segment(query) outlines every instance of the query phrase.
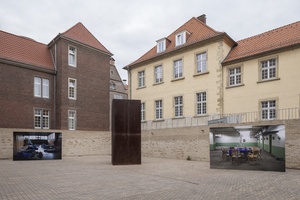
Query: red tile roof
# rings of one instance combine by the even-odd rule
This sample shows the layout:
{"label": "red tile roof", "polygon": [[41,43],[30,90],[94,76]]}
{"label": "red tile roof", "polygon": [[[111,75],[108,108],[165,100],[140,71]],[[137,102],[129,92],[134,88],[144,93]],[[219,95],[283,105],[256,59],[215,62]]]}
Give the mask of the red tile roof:
{"label": "red tile roof", "polygon": [[[137,60],[130,64],[129,63],[129,67],[131,66],[139,63],[156,57],[165,54],[196,43],[202,41],[206,40],[213,37],[224,34],[225,33],[215,31],[215,30],[208,26],[197,18],[193,17],[183,25],[176,30],[170,35],[166,38],[166,39],[170,41],[168,46],[168,43],[165,51],[161,53],[157,53],[157,51],[156,46],[152,48],[152,49],[142,56]],[[175,38],[176,34],[185,30],[191,34],[187,37],[185,44],[177,47],[175,45]]]}
{"label": "red tile roof", "polygon": [[54,66],[51,57],[50,52],[47,45],[37,42],[29,38],[24,37],[15,35],[2,31],[0,31],[0,58],[3,59],[10,60],[31,65],[47,69],[54,70]]}
{"label": "red tile roof", "polygon": [[249,38],[241,40],[237,42],[237,46],[233,48],[229,54],[223,62],[223,64],[227,64],[254,56],[271,51],[280,49],[300,44],[300,21],[269,31]]}
{"label": "red tile roof", "polygon": [[71,39],[77,41],[95,48],[100,50],[111,55],[113,54],[103,46],[89,31],[80,21],[79,23],[78,23],[60,35]]}

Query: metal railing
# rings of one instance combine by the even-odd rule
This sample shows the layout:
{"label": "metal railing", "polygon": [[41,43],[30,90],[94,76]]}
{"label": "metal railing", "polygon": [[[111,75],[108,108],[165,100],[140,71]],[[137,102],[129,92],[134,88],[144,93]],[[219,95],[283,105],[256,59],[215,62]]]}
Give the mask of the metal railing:
{"label": "metal railing", "polygon": [[163,129],[168,128],[187,127],[196,126],[200,126],[212,124],[218,124],[222,123],[224,124],[258,122],[262,121],[281,120],[285,120],[300,119],[300,108],[289,108],[285,109],[280,109],[276,110],[276,115],[271,119],[262,119],[262,111],[250,112],[241,113],[227,114],[222,115],[218,114],[203,116],[178,118],[166,119],[158,121],[146,121],[141,123],[141,129],[144,130]]}

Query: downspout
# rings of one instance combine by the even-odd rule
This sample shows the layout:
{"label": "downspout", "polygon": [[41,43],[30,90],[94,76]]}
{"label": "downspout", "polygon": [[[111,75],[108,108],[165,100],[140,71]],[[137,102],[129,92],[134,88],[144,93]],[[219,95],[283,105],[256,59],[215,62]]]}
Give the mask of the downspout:
{"label": "downspout", "polygon": [[54,125],[55,129],[57,129],[56,124],[56,106],[57,108],[56,103],[56,90],[57,74],[57,45],[55,42],[54,51],[54,65],[55,69],[54,80],[53,87],[54,87],[53,91],[54,95],[54,113],[53,111],[54,115]]}

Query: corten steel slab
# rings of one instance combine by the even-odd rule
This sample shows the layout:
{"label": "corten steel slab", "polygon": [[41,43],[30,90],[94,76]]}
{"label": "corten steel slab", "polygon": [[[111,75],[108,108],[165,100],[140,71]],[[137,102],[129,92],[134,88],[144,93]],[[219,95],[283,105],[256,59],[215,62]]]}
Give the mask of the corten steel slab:
{"label": "corten steel slab", "polygon": [[112,105],[112,165],[120,165],[141,164],[141,100],[128,100],[114,99]]}

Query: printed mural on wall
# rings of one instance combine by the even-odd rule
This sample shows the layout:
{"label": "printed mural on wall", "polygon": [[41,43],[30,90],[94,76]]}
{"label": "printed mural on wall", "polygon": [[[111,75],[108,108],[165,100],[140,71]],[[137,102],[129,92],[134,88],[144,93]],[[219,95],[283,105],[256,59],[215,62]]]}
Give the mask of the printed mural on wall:
{"label": "printed mural on wall", "polygon": [[36,132],[14,132],[14,137],[13,160],[43,160],[62,159],[62,133],[56,133]]}
{"label": "printed mural on wall", "polygon": [[268,126],[244,126],[220,127],[210,128],[210,168],[219,169],[230,169],[249,170],[272,171],[278,171],[285,172],[285,125],[270,125]]}

